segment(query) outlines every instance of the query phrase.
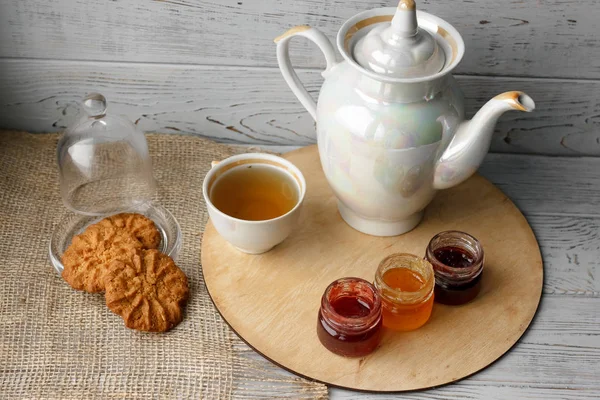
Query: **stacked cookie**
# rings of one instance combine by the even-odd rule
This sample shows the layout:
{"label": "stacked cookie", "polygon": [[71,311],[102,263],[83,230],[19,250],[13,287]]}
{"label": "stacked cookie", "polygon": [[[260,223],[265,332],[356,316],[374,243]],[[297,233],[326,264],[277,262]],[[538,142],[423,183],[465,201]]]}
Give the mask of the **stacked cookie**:
{"label": "stacked cookie", "polygon": [[64,269],[61,276],[75,289],[92,293],[105,292],[106,303],[109,309],[123,318],[127,327],[138,330],[154,332],[166,331],[177,325],[182,319],[182,308],[187,301],[189,293],[187,277],[171,258],[157,250],[161,239],[160,234],[153,221],[140,214],[130,213],[122,213],[106,218],[95,224],[91,225],[82,233],[74,237],[62,258]]}

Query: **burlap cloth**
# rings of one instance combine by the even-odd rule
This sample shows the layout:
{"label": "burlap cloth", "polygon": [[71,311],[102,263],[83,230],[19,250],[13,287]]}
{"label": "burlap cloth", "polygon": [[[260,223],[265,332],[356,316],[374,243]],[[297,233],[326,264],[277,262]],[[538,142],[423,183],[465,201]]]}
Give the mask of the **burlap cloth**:
{"label": "burlap cloth", "polygon": [[125,328],[121,319],[106,308],[102,294],[87,294],[71,289],[54,270],[48,259],[48,245],[54,227],[65,211],[59,195],[56,155],[57,134],[35,134],[0,131],[0,325],[0,399],[56,399],[247,398],[323,398],[327,396],[326,387],[288,374],[256,355],[231,332],[211,303],[202,279],[200,260],[201,235],[208,216],[201,192],[202,181],[212,160],[222,159],[240,150],[190,136],[149,135],[148,140],[159,188],[160,202],[176,216],[182,228],[184,244],[177,263],[189,277],[191,296],[183,322],[171,332],[160,334],[142,333]]}

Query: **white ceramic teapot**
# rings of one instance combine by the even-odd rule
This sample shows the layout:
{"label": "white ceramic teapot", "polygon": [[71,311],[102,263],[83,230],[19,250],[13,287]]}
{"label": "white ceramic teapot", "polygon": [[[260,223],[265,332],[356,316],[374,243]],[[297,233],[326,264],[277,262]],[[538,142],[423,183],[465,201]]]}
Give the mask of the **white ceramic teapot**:
{"label": "white ceramic teapot", "polygon": [[[450,72],[458,65],[464,55],[464,43],[459,33],[447,22],[426,12],[416,11],[414,0],[402,0],[397,8],[380,8],[359,13],[344,23],[337,36],[337,47],[345,61],[337,62],[334,48],[326,37],[316,29],[306,26],[295,27],[276,39],[279,66],[286,81],[303,105],[317,122],[317,138],[321,162],[326,177],[338,200],[339,213],[350,226],[364,233],[380,236],[398,235],[413,229],[421,220],[424,209],[433,198],[437,190],[451,187],[464,181],[476,171],[489,148],[495,124],[500,115],[508,110],[531,111],[536,107],[533,101],[526,93],[514,91],[498,95],[485,104],[470,121],[465,120],[463,95]],[[316,105],[294,72],[289,56],[289,41],[295,36],[302,36],[316,43],[325,55],[327,66],[323,74],[325,79]]]}

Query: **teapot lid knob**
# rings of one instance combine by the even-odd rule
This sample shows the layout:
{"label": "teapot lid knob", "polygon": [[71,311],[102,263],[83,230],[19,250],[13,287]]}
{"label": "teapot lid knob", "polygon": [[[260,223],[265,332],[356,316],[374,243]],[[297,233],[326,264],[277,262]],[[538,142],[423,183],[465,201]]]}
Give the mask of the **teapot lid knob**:
{"label": "teapot lid knob", "polygon": [[418,32],[418,24],[416,14],[416,5],[414,0],[401,0],[399,3],[398,8],[392,20],[391,25],[395,33],[402,37],[414,37]]}
{"label": "teapot lid knob", "polygon": [[414,1],[415,0],[400,0],[398,7],[399,9],[410,10],[416,10],[416,5]]}
{"label": "teapot lid knob", "polygon": [[380,23],[356,42],[353,52],[356,62],[365,68],[378,74],[393,78],[409,79],[429,76],[440,72],[445,64],[445,54],[432,34],[425,29],[419,28],[415,0],[401,0],[390,23]]}

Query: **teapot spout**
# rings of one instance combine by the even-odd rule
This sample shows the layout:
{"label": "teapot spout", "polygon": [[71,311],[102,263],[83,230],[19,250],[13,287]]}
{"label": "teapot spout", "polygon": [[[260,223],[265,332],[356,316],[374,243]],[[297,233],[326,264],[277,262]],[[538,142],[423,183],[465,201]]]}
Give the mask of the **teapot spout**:
{"label": "teapot spout", "polygon": [[[456,185],[468,179],[479,167],[489,149],[495,125],[499,117],[506,111],[515,110],[529,112],[535,110],[535,102],[526,94],[519,91],[509,91],[496,96],[486,103],[475,115],[471,120],[460,123],[454,136],[436,164],[434,179],[434,189],[445,189]],[[442,127],[447,128],[447,124],[442,121]]]}

